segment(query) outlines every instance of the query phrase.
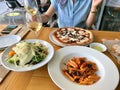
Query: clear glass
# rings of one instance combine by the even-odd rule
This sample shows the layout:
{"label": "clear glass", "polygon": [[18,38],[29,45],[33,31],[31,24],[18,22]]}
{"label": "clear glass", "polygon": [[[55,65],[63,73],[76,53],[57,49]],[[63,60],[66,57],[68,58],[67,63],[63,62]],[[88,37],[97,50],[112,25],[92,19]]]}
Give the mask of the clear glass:
{"label": "clear glass", "polygon": [[24,5],[26,12],[26,24],[29,29],[34,32],[36,40],[38,37],[37,32],[41,29],[42,25],[42,21],[41,16],[38,10],[38,6],[36,0],[24,0]]}
{"label": "clear glass", "polygon": [[37,14],[38,12],[38,6],[36,0],[24,0],[24,7],[27,12],[31,15],[33,16]]}

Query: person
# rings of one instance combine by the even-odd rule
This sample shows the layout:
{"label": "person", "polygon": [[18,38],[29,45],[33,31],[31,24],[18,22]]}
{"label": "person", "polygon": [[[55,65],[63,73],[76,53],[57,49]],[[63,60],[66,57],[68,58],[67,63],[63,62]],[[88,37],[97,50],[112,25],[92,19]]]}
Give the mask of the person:
{"label": "person", "polygon": [[55,13],[57,13],[58,17],[58,27],[79,27],[84,28],[88,27],[87,28],[92,26],[93,25],[95,21],[95,17],[97,12],[97,10],[102,1],[103,0],[51,0],[51,4],[47,11],[43,14],[41,15],[42,19],[42,22],[48,22],[50,19],[54,14]]}
{"label": "person", "polygon": [[[36,0],[38,7],[39,14],[40,13],[42,14],[47,11],[50,5],[50,1],[48,0]],[[43,26],[48,27],[49,27],[48,22],[43,22]]]}
{"label": "person", "polygon": [[50,1],[46,0],[36,0],[37,2],[40,13],[43,13],[47,11],[50,5]]}

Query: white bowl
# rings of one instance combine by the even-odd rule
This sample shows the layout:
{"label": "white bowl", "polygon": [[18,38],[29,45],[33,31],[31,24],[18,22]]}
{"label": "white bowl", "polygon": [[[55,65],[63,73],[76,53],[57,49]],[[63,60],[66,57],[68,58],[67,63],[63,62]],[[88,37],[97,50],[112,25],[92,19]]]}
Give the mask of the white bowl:
{"label": "white bowl", "polygon": [[34,70],[39,68],[45,65],[50,61],[54,54],[54,49],[52,45],[46,41],[42,40],[32,39],[28,39],[30,40],[25,40],[26,42],[35,43],[36,41],[36,40],[40,42],[41,44],[45,45],[48,49],[48,54],[45,59],[37,64],[33,65],[29,67],[25,66],[16,66],[13,64],[7,62],[8,57],[8,53],[11,51],[12,47],[12,46],[7,48],[3,53],[1,56],[1,64],[7,69],[14,71],[21,72]]}
{"label": "white bowl", "polygon": [[90,48],[92,48],[101,52],[105,52],[107,49],[107,47],[105,45],[100,43],[95,42],[90,44]]}

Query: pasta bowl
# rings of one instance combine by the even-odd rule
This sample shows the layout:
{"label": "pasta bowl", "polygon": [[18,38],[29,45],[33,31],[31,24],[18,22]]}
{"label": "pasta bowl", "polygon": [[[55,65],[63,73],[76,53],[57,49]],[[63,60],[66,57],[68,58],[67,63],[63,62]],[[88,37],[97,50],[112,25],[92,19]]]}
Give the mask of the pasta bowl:
{"label": "pasta bowl", "polygon": [[[69,46],[62,48],[56,51],[54,56],[50,62],[48,64],[48,71],[51,78],[55,84],[63,90],[70,90],[71,88],[77,90],[99,90],[97,89],[102,90],[115,90],[116,86],[117,87],[119,80],[119,73],[117,68],[110,58],[105,55],[106,54],[101,53],[96,50],[92,49],[88,47],[82,46]],[[98,81],[95,83],[91,85],[81,85],[72,81],[73,80],[69,80],[63,73],[62,71],[65,67],[66,69],[65,63],[69,61],[68,60],[72,57],[85,57],[89,60],[95,63],[98,67],[98,71],[97,73],[100,77],[99,81]],[[115,77],[113,78],[111,78],[111,75]],[[113,82],[110,82],[111,81]]]}

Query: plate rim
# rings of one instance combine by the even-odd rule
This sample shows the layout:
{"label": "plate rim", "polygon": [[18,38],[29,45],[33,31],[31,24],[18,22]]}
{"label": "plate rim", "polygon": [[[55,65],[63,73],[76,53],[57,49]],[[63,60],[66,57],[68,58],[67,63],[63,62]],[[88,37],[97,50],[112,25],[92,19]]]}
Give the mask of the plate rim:
{"label": "plate rim", "polygon": [[54,43],[56,45],[63,47],[67,46],[66,45],[55,41],[53,38],[52,34],[53,36],[53,33],[58,29],[55,29],[50,32],[49,37],[50,41]]}
{"label": "plate rim", "polygon": [[0,36],[0,39],[2,37],[3,38],[10,37],[14,37],[15,39],[15,36],[17,40],[13,43],[9,45],[6,45],[2,47],[0,47],[0,49],[4,49],[5,48],[13,45],[17,43],[21,40],[21,37],[19,35],[15,35],[9,34],[10,35],[6,35]]}
{"label": "plate rim", "polygon": [[[52,60],[48,63],[48,72],[50,76],[53,81],[57,86],[60,87],[61,89],[68,89],[69,90],[70,88],[67,87],[73,86],[74,84],[73,85],[69,85],[65,87],[65,85],[67,85],[68,84],[68,82],[67,83],[64,83],[66,80],[63,80],[64,82],[61,83],[64,83],[65,85],[62,84],[60,84],[61,82],[59,82],[58,78],[56,78],[56,76],[58,77],[58,76],[61,76],[59,77],[60,78],[62,79],[64,77],[62,74],[60,74],[60,67],[58,68],[58,66],[60,65],[60,62],[61,60],[57,59],[58,60],[58,62],[56,60],[57,64],[53,62],[55,62],[55,60],[54,59],[56,58],[56,55],[59,55],[59,53],[63,53],[61,52],[62,50],[65,51],[66,49],[69,49],[72,48],[72,51],[74,48],[78,48],[76,49],[77,50],[81,49],[82,47],[83,49],[88,49],[88,50],[91,50],[93,52],[98,54],[104,56],[106,59],[105,61],[102,61],[102,64],[103,62],[108,62],[108,63],[111,63],[111,65],[113,65],[113,67],[110,67],[115,69],[114,72],[116,72],[116,75],[117,77],[115,77],[116,79],[113,79],[116,80],[116,83],[115,82],[111,82],[116,84],[112,84],[111,86],[112,88],[115,89],[117,86],[119,82],[119,72],[118,69],[114,63],[113,62],[109,57],[104,54],[100,52],[95,50],[88,47],[85,47],[85,46],[68,46],[68,47],[65,47],[58,50],[55,53],[54,57],[52,58]],[[82,90],[88,90],[88,88],[91,88],[92,90],[95,90],[99,88],[100,88],[100,90],[107,90],[105,89],[106,87],[105,85],[107,85],[106,84],[102,86],[105,86],[104,88],[102,87],[101,88],[100,87],[98,87],[99,84],[101,84],[101,83],[98,83],[98,85],[96,83],[92,85],[92,87],[91,86],[88,86],[88,88],[85,87],[81,85],[77,86],[79,87],[79,90],[81,88]],[[56,75],[59,74],[56,72],[54,73],[54,71],[57,71],[55,69],[59,69],[58,71],[60,75]],[[105,68],[110,66],[105,63],[106,66],[103,67]],[[50,68],[53,68],[54,69],[52,72]],[[103,76],[103,79],[105,79],[106,76]],[[108,86],[107,88],[111,89],[109,88],[110,86]],[[73,83],[72,81],[68,81]],[[53,63],[55,64],[52,66]],[[107,71],[108,73],[111,73]],[[53,76],[55,74],[56,76]],[[107,82],[107,81],[104,81],[104,82]],[[113,75],[114,73],[112,72]],[[56,68],[54,66],[56,66]],[[54,73],[53,75],[52,73]],[[107,74],[105,73],[105,75]],[[109,79],[110,77],[108,77]],[[95,85],[97,85],[97,87]],[[113,87],[112,85],[114,85]],[[76,88],[76,90],[78,89]],[[64,52],[64,53],[66,53]],[[61,55],[61,56],[63,56]],[[99,61],[101,61],[99,60]],[[68,53],[69,53],[69,52]],[[94,57],[94,56],[93,56]],[[58,57],[57,57],[58,58]],[[60,58],[60,57],[59,57]],[[59,64],[59,65],[58,64]],[[56,74],[55,73],[56,73]],[[108,75],[109,75],[109,74]],[[62,78],[61,78],[62,77]],[[64,78],[65,79],[65,78]],[[57,80],[56,79],[57,79]],[[61,81],[61,80],[60,80]],[[109,81],[109,80],[108,80]],[[102,81],[103,82],[103,81]],[[61,85],[62,85],[62,86]]]}
{"label": "plate rim", "polygon": [[[22,41],[27,41],[27,42],[35,42],[36,40],[38,40],[39,42],[41,42],[41,43],[47,43],[47,45],[49,45],[50,49],[53,52],[49,54],[50,55],[50,57],[47,56],[46,59],[42,62],[32,66],[33,67],[35,68],[27,67],[27,68],[26,67],[20,67],[20,69],[14,69],[14,68],[9,67],[4,64],[4,62],[2,58],[3,58],[3,56],[7,52],[7,50],[9,51],[9,49],[11,50],[12,46],[8,47],[6,50],[4,50],[1,57],[1,64],[6,68],[13,71],[17,71],[17,72],[25,72],[25,71],[31,71],[31,70],[34,70],[39,68],[45,65],[51,60],[54,54],[54,49],[53,46],[48,42],[44,40],[39,40],[39,39],[27,39]],[[22,68],[26,68],[26,69],[22,69]],[[35,67],[35,66],[37,66]],[[14,45],[13,45],[14,46]],[[47,47],[48,47],[48,46]],[[41,65],[40,64],[41,64]],[[40,66],[39,66],[40,65]],[[18,67],[19,68],[19,67]]]}

